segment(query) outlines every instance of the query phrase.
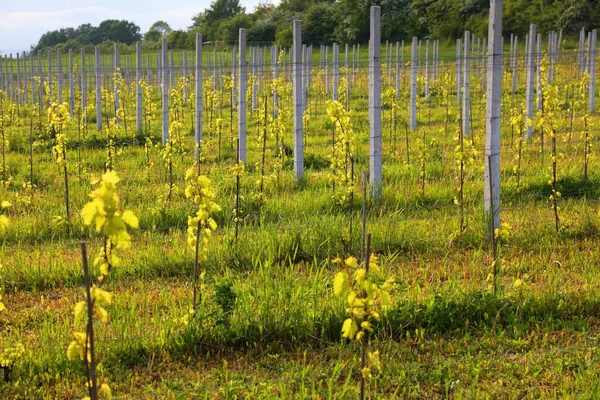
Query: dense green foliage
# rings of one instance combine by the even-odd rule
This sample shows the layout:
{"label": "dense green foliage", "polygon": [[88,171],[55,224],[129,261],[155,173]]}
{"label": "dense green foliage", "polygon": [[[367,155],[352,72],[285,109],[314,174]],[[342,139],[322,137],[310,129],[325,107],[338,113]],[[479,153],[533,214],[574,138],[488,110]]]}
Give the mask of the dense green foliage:
{"label": "dense green foliage", "polygon": [[45,33],[41,37],[38,43],[32,50],[38,51],[48,47],[75,48],[88,45],[97,45],[108,42],[113,42],[127,44],[131,44],[141,40],[140,27],[134,23],[124,20],[106,20],[96,26],[89,24],[83,24],[76,28],[63,28]]}
{"label": "dense green foliage", "polygon": [[[157,21],[144,36],[145,45],[157,49],[161,36],[166,34],[170,48],[193,49],[195,32],[202,32],[205,41],[222,41],[232,44],[237,42],[239,28],[247,28],[247,41],[252,42],[274,43],[290,46],[292,38],[292,19],[302,19],[304,42],[309,44],[354,43],[367,43],[369,32],[369,9],[371,5],[380,5],[382,9],[382,40],[404,40],[413,36],[429,36],[435,38],[456,38],[465,30],[470,30],[480,36],[487,35],[488,0],[309,0],[282,0],[277,6],[271,3],[260,3],[253,12],[247,13],[237,0],[215,0],[207,9],[194,16],[188,30],[173,30],[163,21]],[[535,23],[540,32],[563,29],[568,34],[573,34],[583,27],[596,27],[600,19],[600,3],[595,0],[504,0],[503,31],[525,36],[530,23]],[[59,45],[66,48],[112,41],[127,44],[140,40],[139,27],[127,21],[106,20],[97,27],[86,24],[76,28],[67,28],[49,32],[43,35],[34,50],[38,50]]]}

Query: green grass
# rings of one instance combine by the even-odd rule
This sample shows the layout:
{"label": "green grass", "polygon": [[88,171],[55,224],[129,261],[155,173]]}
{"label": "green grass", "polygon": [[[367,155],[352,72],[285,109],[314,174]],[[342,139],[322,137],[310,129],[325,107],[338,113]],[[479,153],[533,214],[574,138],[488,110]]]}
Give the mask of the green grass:
{"label": "green grass", "polygon": [[[394,304],[370,335],[370,347],[382,353],[383,371],[367,386],[369,398],[598,398],[599,389],[600,277],[598,202],[600,183],[594,149],[588,180],[583,179],[582,124],[577,113],[571,140],[565,125],[559,134],[559,182],[562,231],[555,232],[548,182],[550,162],[548,142],[542,156],[540,138],[524,144],[521,184],[517,190],[514,155],[507,107],[502,120],[502,220],[512,226],[510,238],[501,244],[497,294],[492,292],[492,256],[485,229],[482,201],[483,183],[484,108],[480,85],[473,83],[473,139],[479,153],[465,174],[465,232],[459,232],[458,207],[453,203],[457,188],[454,154],[456,121],[444,132],[445,109],[438,94],[427,104],[422,97],[418,132],[410,134],[407,150],[404,131],[408,100],[402,92],[396,141],[389,125],[389,104],[383,104],[384,189],[382,202],[367,201],[367,231],[373,234],[373,247],[386,273],[395,275]],[[335,202],[330,181],[331,125],[325,112],[325,100],[314,91],[311,100],[311,119],[306,140],[306,176],[304,182],[294,183],[289,155],[275,175],[275,139],[268,136],[267,173],[274,177],[267,186],[264,207],[255,200],[260,158],[255,115],[249,115],[247,173],[241,178],[242,210],[239,240],[234,242],[235,179],[231,169],[235,151],[230,145],[229,100],[224,104],[221,160],[217,159],[217,138],[209,130],[209,113],[205,110],[205,160],[201,168],[217,186],[221,211],[214,215],[219,227],[211,241],[208,258],[200,267],[206,272],[198,317],[187,327],[181,322],[192,301],[193,252],[186,244],[187,217],[195,208],[184,196],[184,172],[194,159],[188,108],[183,136],[184,155],[174,157],[175,192],[171,202],[164,202],[168,178],[158,145],[150,151],[151,166],[147,166],[142,138],[119,136],[115,168],[122,179],[119,191],[124,206],[140,217],[140,230],[133,232],[133,247],[119,253],[124,263],[112,272],[106,288],[115,294],[108,323],[95,326],[101,370],[118,398],[355,398],[358,390],[358,345],[340,340],[345,300],[333,296],[334,256],[360,255],[362,187],[358,183],[353,210]],[[73,306],[84,297],[79,240],[86,239],[91,256],[99,250],[100,242],[78,218],[91,190],[90,177],[103,173],[105,136],[90,125],[90,133],[79,141],[76,122],[67,131],[72,230],[52,221],[55,216],[65,217],[62,176],[51,156],[52,139],[37,143],[33,151],[34,189],[29,193],[23,186],[29,179],[29,109],[21,108],[21,121],[5,127],[10,146],[6,156],[10,184],[0,189],[0,198],[14,205],[5,211],[12,223],[2,237],[0,282],[7,311],[0,314],[0,346],[20,341],[26,350],[11,372],[11,382],[0,384],[2,398],[80,398],[84,393],[84,366],[66,359],[66,349],[74,329]],[[352,121],[355,129],[356,175],[368,170],[367,76],[360,73],[352,86]],[[420,171],[417,138],[437,139],[427,150],[424,194],[420,194]],[[559,84],[574,83],[568,69],[558,70]],[[158,118],[149,133],[157,143],[160,137]],[[289,122],[283,141],[289,146],[293,140]],[[451,99],[451,118],[458,114],[457,103]],[[522,102],[524,94],[519,90],[516,102]]]}

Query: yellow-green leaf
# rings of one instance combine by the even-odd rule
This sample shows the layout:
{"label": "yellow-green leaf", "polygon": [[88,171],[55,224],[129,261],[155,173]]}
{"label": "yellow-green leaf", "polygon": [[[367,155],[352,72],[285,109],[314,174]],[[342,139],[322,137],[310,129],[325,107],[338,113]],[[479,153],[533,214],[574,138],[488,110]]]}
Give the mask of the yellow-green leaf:
{"label": "yellow-green leaf", "polygon": [[123,212],[122,218],[124,222],[132,228],[137,229],[139,226],[139,221],[136,215],[131,211],[128,210]]}
{"label": "yellow-green leaf", "polygon": [[348,275],[344,272],[340,272],[335,275],[333,286],[334,288],[334,294],[338,295],[342,293],[347,289],[349,284],[348,279]]}
{"label": "yellow-green leaf", "polygon": [[75,305],[74,310],[75,319],[78,319],[85,310],[86,306],[86,302],[84,301],[80,301]]}
{"label": "yellow-green leaf", "polygon": [[354,320],[350,318],[349,318],[344,321],[342,328],[342,337],[348,338],[349,339],[353,339],[358,331],[358,327]]}
{"label": "yellow-green leaf", "polygon": [[80,344],[76,341],[72,341],[69,345],[67,349],[67,358],[72,361],[80,358],[82,349]]}
{"label": "yellow-green leaf", "polygon": [[348,257],[345,261],[346,265],[352,268],[358,268],[358,260],[354,257],[350,256],[352,257]]}

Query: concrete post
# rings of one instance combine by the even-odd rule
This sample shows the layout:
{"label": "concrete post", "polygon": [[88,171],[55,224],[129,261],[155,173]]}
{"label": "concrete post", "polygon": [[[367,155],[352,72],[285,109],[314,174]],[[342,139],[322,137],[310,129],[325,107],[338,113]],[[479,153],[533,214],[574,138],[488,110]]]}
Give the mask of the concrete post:
{"label": "concrete post", "polygon": [[399,49],[400,43],[396,41],[396,45],[395,52],[396,50],[395,59],[395,83],[396,99],[400,99],[400,64]]}
{"label": "concrete post", "polygon": [[203,44],[202,39],[202,34],[198,33],[196,34],[195,53],[195,160],[199,162],[201,150],[201,144],[203,137],[202,115],[203,111],[203,88],[202,65],[202,48]]}
{"label": "concrete post", "polygon": [[542,50],[542,35],[537,33],[536,38],[536,62],[535,60],[536,66],[536,105],[538,111],[542,108],[542,85],[541,72]]}
{"label": "concrete post", "polygon": [[245,29],[241,28],[239,30],[239,75],[238,79],[239,83],[238,89],[238,129],[239,149],[238,151],[239,157],[238,161],[246,163],[246,86],[247,82],[246,63],[246,33]]}
{"label": "concrete post", "polygon": [[463,69],[464,73],[463,83],[463,99],[462,108],[462,128],[464,137],[470,137],[470,67],[471,61],[469,58],[471,41],[469,40],[470,32],[466,31],[464,35]]}
{"label": "concrete post", "polygon": [[425,53],[426,53],[425,59],[426,57],[425,64],[425,96],[428,100],[429,96],[429,87],[430,81],[429,83],[430,75],[430,42],[428,38],[426,41],[426,49]]}
{"label": "concrete post", "polygon": [[25,104],[29,104],[28,95],[28,76],[27,61],[27,57],[25,52],[22,53],[23,67],[23,73],[24,93],[24,100]]}
{"label": "concrete post", "polygon": [[412,38],[411,57],[411,62],[410,77],[411,81],[410,102],[410,118],[409,116],[410,124],[410,130],[414,132],[417,128],[416,104],[417,90],[417,70],[418,66],[417,53],[418,40],[416,36]]}
{"label": "concrete post", "polygon": [[485,165],[484,188],[484,207],[490,218],[491,226],[489,230],[490,234],[490,241],[493,240],[494,230],[500,226],[500,143],[501,108],[502,59],[502,0],[490,0],[490,6],[488,35],[489,39],[487,61],[487,70],[486,123]]}
{"label": "concrete post", "polygon": [[100,54],[99,46],[95,46],[95,80],[96,102],[96,120],[97,130],[100,132],[102,129],[102,110],[101,87],[101,77]]}
{"label": "concrete post", "polygon": [[332,100],[338,100],[338,96],[339,74],[339,46],[336,42],[333,45],[333,79]]}
{"label": "concrete post", "polygon": [[590,78],[589,83],[589,97],[588,104],[590,113],[595,113],[595,105],[596,83],[596,61],[597,33],[597,29],[593,29],[591,37],[591,44],[590,48],[591,50],[590,54],[589,71]]}
{"label": "concrete post", "polygon": [[586,35],[585,27],[583,27],[580,32],[579,38],[578,55],[580,74],[583,74],[585,69],[584,60],[585,33]]}
{"label": "concrete post", "polygon": [[294,176],[297,180],[303,177],[304,171],[303,132],[303,127],[302,122],[303,113],[302,74],[302,60],[301,56],[302,48],[301,20],[293,20],[293,46],[292,50],[293,56],[293,87],[294,109],[293,123],[294,139]]}
{"label": "concrete post", "polygon": [[457,95],[457,101],[460,107],[462,103],[462,40],[457,38],[456,47],[456,73],[457,77],[456,81],[457,81],[456,87]]}
{"label": "concrete post", "polygon": [[62,86],[63,82],[62,69],[62,61],[61,50],[57,48],[57,77],[58,75],[57,84],[57,88],[58,94],[57,96],[58,104],[62,104]]}
{"label": "concrete post", "polygon": [[370,135],[370,174],[371,196],[375,199],[380,200],[383,194],[382,179],[382,154],[381,109],[381,69],[380,65],[381,61],[380,56],[381,30],[381,11],[379,6],[371,6],[370,11],[370,31],[369,54],[369,113]]}
{"label": "concrete post", "polygon": [[[114,69],[113,73],[110,78],[113,83],[114,83],[114,73],[115,73],[120,70],[121,66],[120,57],[120,49],[118,44],[114,44]],[[119,93],[119,89],[118,85],[114,85],[114,95],[115,107],[115,111],[120,108]],[[118,118],[116,114],[115,113],[115,119],[116,117],[118,123]]]}
{"label": "concrete post", "polygon": [[85,113],[86,115],[85,121],[87,121],[87,115],[86,111],[87,103],[87,78],[86,59],[85,50],[83,47],[80,51],[81,63],[81,75],[80,79],[81,95],[81,107],[82,113]]}
{"label": "concrete post", "polygon": [[74,82],[73,59],[73,50],[69,48],[69,112],[72,118],[73,115],[74,109]]}
{"label": "concrete post", "polygon": [[142,78],[142,43],[138,41],[136,44],[136,101],[136,128],[139,135],[142,130],[142,123],[143,119],[142,114],[142,88],[140,82]]}
{"label": "concrete post", "polygon": [[169,86],[168,71],[168,63],[167,40],[165,36],[162,39],[161,68],[162,72],[161,73],[162,80],[161,84],[162,88],[162,144],[165,145],[169,139],[169,126],[168,103]]}
{"label": "concrete post", "polygon": [[[531,23],[528,38],[526,60],[527,75],[526,92],[526,115],[528,119],[533,120],[534,108],[534,71],[535,67],[534,65],[535,59],[534,55],[536,32],[536,26]],[[530,139],[532,135],[532,127],[527,125],[526,130],[525,139]]]}

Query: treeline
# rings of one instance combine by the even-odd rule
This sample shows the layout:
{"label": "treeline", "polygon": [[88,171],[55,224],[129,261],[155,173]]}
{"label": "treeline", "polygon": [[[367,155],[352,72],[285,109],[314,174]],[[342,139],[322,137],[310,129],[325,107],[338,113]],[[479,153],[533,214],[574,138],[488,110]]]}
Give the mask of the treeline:
{"label": "treeline", "polygon": [[50,31],[42,35],[37,44],[32,50],[37,51],[50,48],[78,48],[88,46],[102,45],[103,44],[107,46],[113,43],[131,44],[142,39],[139,26],[132,22],[124,20],[105,20],[97,26],[89,24],[83,24],[76,28],[62,28],[58,30]]}
{"label": "treeline", "polygon": [[[303,42],[312,45],[338,43],[367,43],[369,36],[369,14],[371,5],[380,5],[382,10],[381,29],[382,40],[406,40],[413,36],[444,39],[457,38],[467,29],[481,37],[487,34],[489,0],[282,0],[277,6],[271,3],[260,3],[253,12],[249,13],[240,4],[239,0],[214,0],[210,7],[192,18],[190,27],[185,30],[172,30],[165,21],[157,21],[142,37],[139,26],[127,21],[106,20],[97,27],[88,24],[75,28],[66,28],[45,33],[33,50],[40,50],[51,47],[75,48],[101,44],[108,46],[114,42],[129,45],[143,38],[145,47],[151,49],[159,48],[161,36],[166,35],[170,49],[193,49],[197,32],[202,32],[204,41],[218,41],[233,44],[237,43],[239,27],[247,30],[247,41],[251,43],[273,43],[288,46],[292,43],[292,19],[302,20]],[[530,23],[536,24],[539,32],[563,29],[566,35],[573,35],[583,27],[592,28],[600,25],[600,0],[503,0],[503,32],[525,36]]]}

